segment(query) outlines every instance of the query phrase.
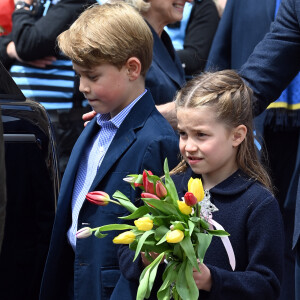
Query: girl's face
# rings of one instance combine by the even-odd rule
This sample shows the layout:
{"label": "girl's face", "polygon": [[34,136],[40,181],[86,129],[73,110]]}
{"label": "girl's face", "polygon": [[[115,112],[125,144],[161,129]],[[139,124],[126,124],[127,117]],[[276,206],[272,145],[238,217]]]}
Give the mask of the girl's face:
{"label": "girl's face", "polygon": [[178,129],[180,136],[180,144],[179,142],[180,151],[183,157],[195,173],[202,175],[204,183],[205,189],[211,188],[225,179],[237,170],[236,156],[237,154],[237,147],[235,130],[230,130],[222,123],[217,121],[215,117],[215,113],[213,108],[206,106],[198,108],[179,108],[177,112],[178,124]]}

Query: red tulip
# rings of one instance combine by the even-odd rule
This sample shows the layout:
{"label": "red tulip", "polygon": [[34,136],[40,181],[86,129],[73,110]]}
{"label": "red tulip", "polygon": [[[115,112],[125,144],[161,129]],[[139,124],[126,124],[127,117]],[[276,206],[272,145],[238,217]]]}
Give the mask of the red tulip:
{"label": "red tulip", "polygon": [[157,181],[156,184],[156,194],[159,198],[163,198],[167,196],[167,191],[165,187],[161,181]]}
{"label": "red tulip", "polygon": [[188,206],[193,206],[198,202],[196,197],[195,197],[193,193],[189,192],[186,192],[184,196],[185,202]]}
{"label": "red tulip", "polygon": [[157,196],[151,193],[141,193],[141,197],[143,198],[147,198],[156,199],[160,200]]}
{"label": "red tulip", "polygon": [[146,193],[147,192],[153,194],[154,194],[154,184],[148,180],[147,176],[147,172],[150,176],[154,174],[150,171],[148,171],[146,172],[144,169],[143,174],[143,185]]}
{"label": "red tulip", "polygon": [[94,192],[90,192],[86,195],[86,199],[90,202],[97,205],[101,206],[105,206],[109,203],[110,199],[109,195],[107,193],[100,191],[92,191]]}

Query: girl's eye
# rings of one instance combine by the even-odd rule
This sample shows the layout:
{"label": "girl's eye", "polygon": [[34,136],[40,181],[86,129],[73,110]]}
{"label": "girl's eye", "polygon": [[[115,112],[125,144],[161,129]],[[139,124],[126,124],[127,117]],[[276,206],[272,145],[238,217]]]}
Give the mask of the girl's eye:
{"label": "girl's eye", "polygon": [[187,134],[183,131],[178,131],[178,133],[180,137],[183,137]]}
{"label": "girl's eye", "polygon": [[198,132],[197,135],[198,137],[202,137],[206,136],[206,134],[202,132]]}

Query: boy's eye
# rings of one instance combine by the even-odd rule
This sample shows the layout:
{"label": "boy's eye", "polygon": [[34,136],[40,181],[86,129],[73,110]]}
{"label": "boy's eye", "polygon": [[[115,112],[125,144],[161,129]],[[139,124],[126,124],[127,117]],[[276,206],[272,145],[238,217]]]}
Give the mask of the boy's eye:
{"label": "boy's eye", "polygon": [[96,75],[90,75],[88,76],[87,76],[89,80],[94,81],[96,80],[98,76]]}

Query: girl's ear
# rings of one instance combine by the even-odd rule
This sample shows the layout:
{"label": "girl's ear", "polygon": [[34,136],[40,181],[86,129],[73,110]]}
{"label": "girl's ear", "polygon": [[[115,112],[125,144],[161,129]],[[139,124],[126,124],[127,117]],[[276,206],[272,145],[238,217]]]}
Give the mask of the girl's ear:
{"label": "girl's ear", "polygon": [[140,77],[141,71],[141,64],[140,60],[136,57],[130,57],[127,61],[125,66],[127,70],[127,72],[129,79],[133,81]]}
{"label": "girl's ear", "polygon": [[244,125],[240,125],[233,129],[232,142],[232,146],[235,147],[239,146],[244,140],[246,136],[247,132],[247,127]]}

